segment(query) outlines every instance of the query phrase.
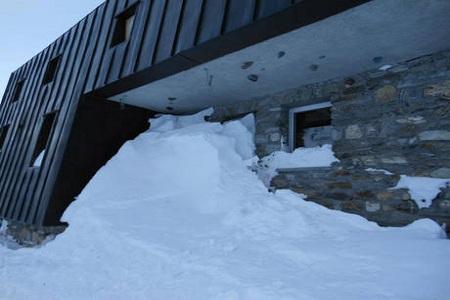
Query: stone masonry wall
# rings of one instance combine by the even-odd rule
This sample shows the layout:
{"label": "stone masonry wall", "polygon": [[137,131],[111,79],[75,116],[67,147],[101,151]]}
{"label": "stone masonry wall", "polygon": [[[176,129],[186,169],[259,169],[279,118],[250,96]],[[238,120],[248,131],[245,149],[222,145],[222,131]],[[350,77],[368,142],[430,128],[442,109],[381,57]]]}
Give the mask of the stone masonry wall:
{"label": "stone masonry wall", "polygon": [[[418,218],[429,217],[441,223],[450,224],[450,189],[446,188],[436,198],[430,208],[419,209],[405,189],[393,190],[401,175],[450,178],[450,50],[396,64],[387,70],[375,70],[347,77],[299,87],[295,89],[226,107],[216,107],[212,120],[224,120],[250,112],[255,113],[256,127],[255,141],[258,155],[264,156],[274,151],[286,149],[288,134],[288,113],[290,108],[328,101],[332,102],[332,124],[334,128],[334,142],[333,149],[340,162],[329,168],[281,170],[271,183],[276,188],[288,188],[307,195],[308,199],[329,207],[359,214],[384,225],[405,225]],[[388,175],[379,171],[365,171],[369,168],[386,170],[394,174]]]}

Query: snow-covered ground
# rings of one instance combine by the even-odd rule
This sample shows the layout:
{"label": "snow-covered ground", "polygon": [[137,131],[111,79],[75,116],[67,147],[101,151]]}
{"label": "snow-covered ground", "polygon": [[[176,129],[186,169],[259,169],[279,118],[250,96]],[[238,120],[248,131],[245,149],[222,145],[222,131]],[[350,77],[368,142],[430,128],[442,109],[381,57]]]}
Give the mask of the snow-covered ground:
{"label": "snow-covered ground", "polygon": [[247,167],[254,148],[248,122],[233,121],[222,125],[202,122],[202,114],[189,118],[163,117],[153,123],[152,130],[125,144],[116,156],[98,172],[62,218],[71,224],[67,231],[39,249],[11,250],[0,246],[0,299],[309,299],[396,299],[433,299],[442,300],[450,298],[448,279],[450,274],[450,242],[444,238],[440,227],[430,220],[421,220],[405,228],[382,228],[357,216],[330,210],[302,199],[292,192],[282,190],[273,195]]}

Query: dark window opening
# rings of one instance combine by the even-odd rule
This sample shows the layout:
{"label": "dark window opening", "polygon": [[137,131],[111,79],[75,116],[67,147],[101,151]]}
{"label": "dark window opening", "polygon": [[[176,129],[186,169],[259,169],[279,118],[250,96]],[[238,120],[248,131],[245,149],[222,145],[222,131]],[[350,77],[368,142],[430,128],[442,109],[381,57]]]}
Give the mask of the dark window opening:
{"label": "dark window opening", "polygon": [[6,140],[7,134],[9,129],[9,125],[7,125],[0,128],[0,154],[2,151],[3,147]]}
{"label": "dark window opening", "polygon": [[332,143],[331,109],[330,107],[320,109],[296,113],[295,115],[294,148],[303,147],[314,147]]}
{"label": "dark window opening", "polygon": [[44,85],[49,83],[53,81],[55,78],[57,71],[61,59],[61,55],[57,57],[53,58],[48,64],[44,75],[43,82]]}
{"label": "dark window opening", "polygon": [[38,138],[33,154],[30,166],[33,167],[40,167],[42,164],[46,156],[46,149],[50,139],[53,127],[56,117],[56,112],[55,112],[44,115],[44,119],[42,123]]}
{"label": "dark window opening", "polygon": [[111,47],[115,46],[130,39],[135,21],[135,17],[137,8],[137,3],[115,17],[115,26],[113,34],[112,42],[111,43]]}
{"label": "dark window opening", "polygon": [[15,86],[13,95],[12,102],[16,102],[16,101],[20,100],[20,99],[22,92],[25,81],[26,80],[21,80],[17,82]]}

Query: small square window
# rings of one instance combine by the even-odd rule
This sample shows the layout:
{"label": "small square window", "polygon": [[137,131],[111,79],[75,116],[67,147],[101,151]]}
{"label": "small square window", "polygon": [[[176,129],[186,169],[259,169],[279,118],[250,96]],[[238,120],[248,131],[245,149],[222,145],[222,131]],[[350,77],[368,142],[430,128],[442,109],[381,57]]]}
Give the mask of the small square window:
{"label": "small square window", "polygon": [[55,112],[44,115],[44,119],[42,123],[38,138],[33,154],[31,162],[31,167],[40,167],[42,164],[46,156],[46,150],[51,136],[57,113]]}
{"label": "small square window", "polygon": [[9,129],[9,125],[4,126],[0,127],[0,154],[2,151],[3,147],[6,140],[7,134]]}
{"label": "small square window", "polygon": [[61,56],[58,56],[49,61],[49,62],[47,66],[46,71],[44,75],[43,81],[43,85],[45,85],[53,81],[55,78],[57,71],[61,58]]}
{"label": "small square window", "polygon": [[137,8],[137,3],[115,17],[115,26],[113,34],[112,42],[111,43],[111,47],[115,46],[130,39],[135,21],[135,17]]}
{"label": "small square window", "polygon": [[291,150],[301,147],[307,147],[305,148],[320,146],[326,144],[332,144],[333,141],[332,136],[331,105],[327,102],[309,106],[302,107],[291,110],[290,117],[290,126]]}
{"label": "small square window", "polygon": [[20,99],[22,92],[25,81],[26,80],[21,80],[17,82],[14,88],[14,94],[13,92],[12,102],[16,102],[16,101],[20,100]]}

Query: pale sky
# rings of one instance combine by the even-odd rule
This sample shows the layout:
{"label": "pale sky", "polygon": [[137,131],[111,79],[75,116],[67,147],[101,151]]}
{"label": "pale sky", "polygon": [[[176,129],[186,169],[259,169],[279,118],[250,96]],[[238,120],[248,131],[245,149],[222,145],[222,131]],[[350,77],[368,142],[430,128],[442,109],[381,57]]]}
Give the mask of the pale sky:
{"label": "pale sky", "polygon": [[46,47],[105,0],[0,0],[0,101],[6,87],[10,74]]}

